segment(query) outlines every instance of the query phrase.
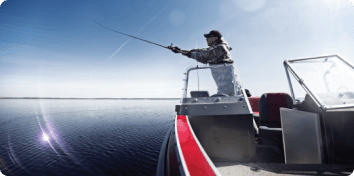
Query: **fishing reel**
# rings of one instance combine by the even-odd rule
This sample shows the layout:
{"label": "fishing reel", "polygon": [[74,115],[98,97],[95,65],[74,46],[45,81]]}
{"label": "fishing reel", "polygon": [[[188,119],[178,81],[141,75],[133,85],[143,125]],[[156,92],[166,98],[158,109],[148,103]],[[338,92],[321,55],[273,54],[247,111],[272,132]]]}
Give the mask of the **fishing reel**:
{"label": "fishing reel", "polygon": [[168,46],[168,50],[169,48],[172,52],[177,53],[182,53],[182,51],[179,47],[173,46],[173,44],[172,42],[170,46]]}

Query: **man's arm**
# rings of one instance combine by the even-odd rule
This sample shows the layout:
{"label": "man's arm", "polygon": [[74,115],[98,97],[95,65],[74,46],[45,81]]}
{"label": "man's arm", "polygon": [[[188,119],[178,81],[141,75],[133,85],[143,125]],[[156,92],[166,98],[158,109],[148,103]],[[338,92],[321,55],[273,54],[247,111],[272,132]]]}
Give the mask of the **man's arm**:
{"label": "man's arm", "polygon": [[220,45],[216,46],[208,48],[197,49],[189,50],[183,50],[177,47],[174,47],[170,49],[175,53],[181,53],[181,54],[194,59],[202,63],[217,63],[221,61],[227,54],[228,52],[227,48],[223,45]]}
{"label": "man's arm", "polygon": [[190,52],[190,58],[192,58],[202,63],[217,63],[221,61],[227,53],[227,49],[222,45],[218,45],[218,46],[207,48],[192,50]]}
{"label": "man's arm", "polygon": [[190,58],[191,58],[191,51],[194,51],[192,50],[183,50],[177,47],[171,47],[171,51],[177,54],[177,53],[181,53],[181,54],[186,56]]}

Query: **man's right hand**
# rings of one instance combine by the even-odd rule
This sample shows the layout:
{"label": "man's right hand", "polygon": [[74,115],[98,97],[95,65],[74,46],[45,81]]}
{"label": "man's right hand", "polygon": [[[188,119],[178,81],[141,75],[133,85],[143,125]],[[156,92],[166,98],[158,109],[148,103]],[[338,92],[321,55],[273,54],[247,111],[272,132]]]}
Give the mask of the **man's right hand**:
{"label": "man's right hand", "polygon": [[177,53],[181,53],[181,54],[190,58],[191,58],[191,52],[187,50],[183,50],[177,47],[173,46],[168,48],[173,52],[177,54]]}

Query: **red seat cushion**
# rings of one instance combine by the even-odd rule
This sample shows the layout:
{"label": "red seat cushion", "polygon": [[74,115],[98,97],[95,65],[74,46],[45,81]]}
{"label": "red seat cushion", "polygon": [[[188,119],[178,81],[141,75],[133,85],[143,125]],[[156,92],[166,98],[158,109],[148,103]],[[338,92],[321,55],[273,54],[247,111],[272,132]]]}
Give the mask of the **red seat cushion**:
{"label": "red seat cushion", "polygon": [[269,122],[280,122],[280,107],[282,107],[287,108],[287,104],[286,97],[285,93],[269,93],[267,94],[267,98],[268,114]]}
{"label": "red seat cushion", "polygon": [[252,110],[254,113],[258,113],[259,111],[258,102],[259,104],[260,97],[249,97],[248,100],[249,98],[250,105],[252,109]]}

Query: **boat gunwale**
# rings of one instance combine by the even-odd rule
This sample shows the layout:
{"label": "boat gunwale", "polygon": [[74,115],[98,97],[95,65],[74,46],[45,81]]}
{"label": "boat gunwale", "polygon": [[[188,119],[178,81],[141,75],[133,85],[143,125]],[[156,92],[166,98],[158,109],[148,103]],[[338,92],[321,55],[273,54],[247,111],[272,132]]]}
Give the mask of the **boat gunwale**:
{"label": "boat gunwale", "polygon": [[[187,164],[185,160],[185,156],[183,155],[183,151],[180,144],[180,139],[178,133],[180,132],[177,127],[179,126],[178,122],[182,120],[183,119],[178,120],[178,118],[185,118],[188,126],[188,131],[192,134],[193,138],[193,141],[196,142],[197,145],[204,158],[207,162],[214,173],[215,175],[220,176],[222,176],[221,175],[216,167],[209,157],[206,153],[196,136],[191,126],[189,121],[188,116],[184,115],[177,115],[176,118],[175,122],[175,126],[176,134],[175,132],[176,137],[176,141],[175,141],[177,144],[179,157],[180,157],[183,169],[184,170],[186,175],[191,175],[188,168]],[[186,133],[186,131],[181,131],[183,133]]]}

